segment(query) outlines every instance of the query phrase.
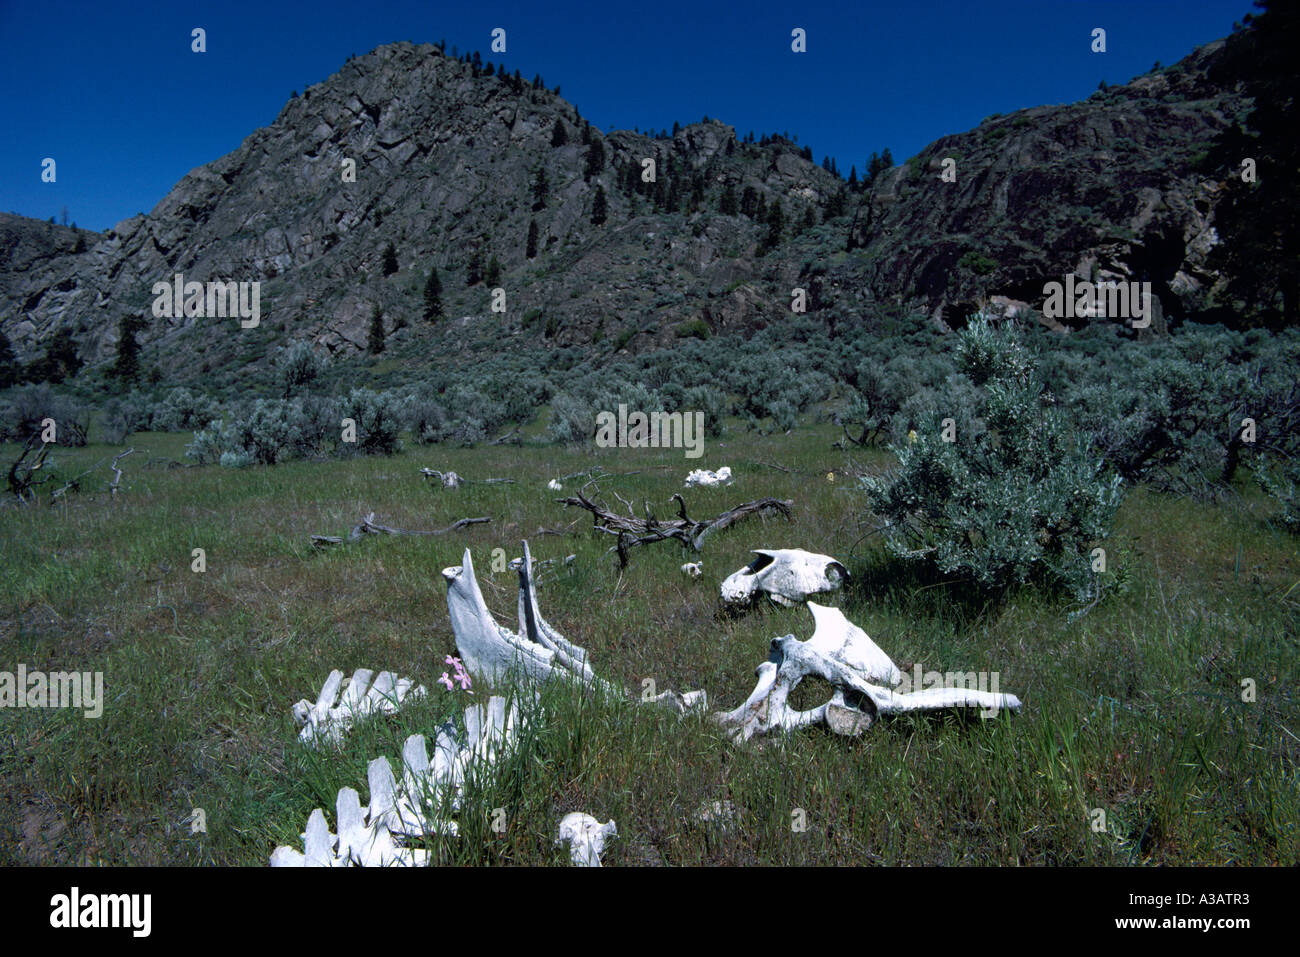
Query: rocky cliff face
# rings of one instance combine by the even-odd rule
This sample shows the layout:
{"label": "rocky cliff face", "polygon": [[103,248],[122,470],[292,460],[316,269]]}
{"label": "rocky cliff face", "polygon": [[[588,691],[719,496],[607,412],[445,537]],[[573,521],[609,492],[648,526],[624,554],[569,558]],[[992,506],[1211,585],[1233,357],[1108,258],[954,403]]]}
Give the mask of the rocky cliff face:
{"label": "rocky cliff face", "polygon": [[[1201,172],[1213,142],[1244,116],[1249,103],[1235,92],[1210,84],[1206,71],[1224,46],[1221,41],[1205,46],[1174,67],[1098,93],[1084,102],[1058,107],[1041,107],[989,118],[974,130],[937,141],[908,163],[885,173],[859,206],[851,232],[853,244],[865,249],[864,279],[871,287],[920,298],[941,318],[960,317],[993,294],[1042,306],[1044,282],[1062,280],[1067,271],[1093,281],[1150,281],[1164,311],[1184,317],[1205,312],[1225,279],[1207,264],[1207,256],[1220,240],[1214,225],[1214,209],[1224,191],[1224,173]],[[946,158],[954,159],[955,182],[941,179]]]}
{"label": "rocky cliff face", "polygon": [[[1176,66],[1076,103],[990,118],[970,132],[943,138],[859,192],[813,162],[791,142],[740,143],[732,128],[714,120],[688,126],[671,137],[589,129],[573,106],[553,93],[505,76],[489,76],[430,47],[399,42],[348,62],[338,73],[288,102],[273,124],[251,134],[235,151],[187,174],[149,214],[125,220],[74,254],[75,233],[16,217],[0,217],[0,240],[10,252],[0,275],[0,324],[22,360],[32,358],[56,329],[70,328],[90,364],[110,359],[122,315],[144,316],[145,358],[171,380],[264,362],[270,347],[304,339],[340,356],[363,352],[372,311],[382,309],[396,361],[415,364],[469,348],[468,328],[493,321],[490,348],[651,348],[686,334],[748,330],[789,316],[792,287],[808,288],[811,309],[832,323],[868,323],[883,302],[952,322],[988,299],[1041,305],[1043,283],[1072,271],[1084,278],[1150,279],[1166,314],[1192,315],[1212,304],[1219,277],[1206,266],[1222,177],[1199,172],[1210,143],[1249,106],[1241,94],[1211,85],[1205,75],[1220,46],[1212,43]],[[180,272],[187,281],[260,281],[262,326],[241,332],[235,319],[152,316],[153,285]],[[493,313],[486,283],[470,284],[471,260],[499,261],[507,312]],[[440,271],[446,318],[432,325],[422,318],[422,291],[429,268]],[[785,217],[777,247],[765,249],[770,226],[753,207],[779,204]],[[385,276],[381,259],[388,243],[397,250],[398,271]],[[598,188],[609,205],[605,223],[592,224]],[[656,160],[657,183],[644,183],[639,174],[647,157]],[[537,254],[527,257],[530,221],[538,226]],[[946,158],[955,160],[955,183],[941,180]],[[544,198],[534,200],[539,170],[547,182]],[[348,160],[355,160],[355,183],[342,175]],[[567,141],[553,146],[557,122]]]}

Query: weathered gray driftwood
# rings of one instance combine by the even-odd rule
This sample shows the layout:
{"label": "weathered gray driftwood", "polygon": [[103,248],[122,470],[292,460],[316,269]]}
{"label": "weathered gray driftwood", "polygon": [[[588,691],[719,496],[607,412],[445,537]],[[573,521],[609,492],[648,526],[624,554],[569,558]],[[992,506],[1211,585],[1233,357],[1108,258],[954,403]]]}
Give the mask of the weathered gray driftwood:
{"label": "weathered gray driftwood", "polygon": [[573,496],[555,500],[561,505],[584,508],[593,515],[594,529],[617,537],[618,541],[612,550],[619,554],[621,566],[626,567],[628,548],[673,539],[697,552],[701,551],[706,538],[748,516],[774,510],[789,519],[794,501],[769,498],[743,503],[708,520],[693,520],[688,517],[684,501],[680,493],[673,496],[678,508],[678,518],[659,520],[653,515],[648,504],[645,505],[646,518],[639,518],[633,514],[630,505],[626,516],[601,507],[580,492]]}
{"label": "weathered gray driftwood", "polygon": [[444,472],[427,468],[421,468],[420,471],[425,480],[433,478],[441,482],[444,488],[457,488],[461,485],[469,483],[484,484],[515,484],[515,480],[507,478],[467,479],[452,471]]}
{"label": "weathered gray driftwood", "polygon": [[[393,528],[375,522],[375,515],[372,511],[357,525],[351,531],[346,541],[357,542],[367,535],[426,536],[440,536],[473,525],[491,522],[490,517],[462,518],[444,529],[430,530],[408,530]],[[312,535],[312,545],[319,548],[345,543],[345,538],[334,536]]]}
{"label": "weathered gray driftwood", "polygon": [[[901,694],[891,690],[903,682],[903,675],[889,657],[860,629],[835,608],[807,602],[816,624],[812,638],[803,642],[790,635],[772,639],[769,660],[757,666],[757,685],[747,700],[732,712],[714,714],[714,720],[732,729],[733,739],[744,741],[755,735],[821,724],[840,734],[856,735],[867,729],[880,714],[979,707],[985,714],[1003,709],[1019,710],[1022,704],[1016,696],[967,688],[932,688]],[[835,691],[824,705],[803,712],[788,705],[788,696],[802,679],[811,675],[826,679]]]}

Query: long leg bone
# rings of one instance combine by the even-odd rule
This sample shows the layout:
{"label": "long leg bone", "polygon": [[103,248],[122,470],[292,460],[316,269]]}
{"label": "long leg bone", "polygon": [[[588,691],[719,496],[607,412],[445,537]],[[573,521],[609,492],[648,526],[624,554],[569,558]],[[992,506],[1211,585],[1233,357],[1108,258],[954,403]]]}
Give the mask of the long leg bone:
{"label": "long leg bone", "polygon": [[[716,722],[733,728],[733,735],[738,741],[777,730],[785,731],[822,723],[837,733],[855,735],[869,727],[880,714],[976,707],[992,713],[1000,709],[1019,710],[1022,703],[1013,695],[966,688],[935,688],[901,694],[893,690],[904,678],[890,658],[838,609],[807,602],[816,622],[813,636],[805,642],[789,635],[772,639],[769,660],[757,666],[757,685],[747,700],[734,711],[713,715]],[[831,698],[822,706],[804,711],[790,707],[787,698],[800,681],[810,675],[822,677],[835,688]]]}

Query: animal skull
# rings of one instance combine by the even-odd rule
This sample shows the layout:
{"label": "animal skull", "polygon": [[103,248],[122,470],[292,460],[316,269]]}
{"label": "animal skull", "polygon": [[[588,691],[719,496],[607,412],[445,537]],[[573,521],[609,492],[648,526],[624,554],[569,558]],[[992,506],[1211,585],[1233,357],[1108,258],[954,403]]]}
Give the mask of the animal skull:
{"label": "animal skull", "polygon": [[568,843],[570,847],[570,858],[573,865],[583,867],[601,867],[600,857],[607,839],[617,836],[616,824],[613,820],[603,824],[590,815],[578,812],[574,812],[565,816],[560,822],[556,844]]}
{"label": "animal skull", "polygon": [[849,574],[845,566],[830,556],[812,553],[799,549],[756,549],[752,552],[758,557],[747,566],[726,577],[721,586],[721,598],[725,607],[735,610],[751,605],[763,592],[780,605],[789,606],[806,601],[810,596],[836,591]]}
{"label": "animal skull", "polygon": [[699,578],[702,573],[702,563],[686,563],[682,565],[680,569],[682,573],[693,579]]}
{"label": "animal skull", "polygon": [[[816,626],[812,637],[803,642],[790,635],[772,639],[769,659],[756,668],[758,683],[746,702],[732,712],[714,714],[714,721],[733,728],[733,738],[741,741],[776,730],[784,731],[822,723],[838,734],[856,735],[869,728],[879,714],[975,707],[994,713],[1003,708],[1018,712],[1022,704],[1016,696],[967,688],[933,688],[902,694],[890,690],[902,683],[904,677],[892,660],[860,629],[835,608],[807,602]],[[810,675],[821,676],[835,688],[832,697],[823,706],[798,712],[787,704],[789,695],[802,679]]]}

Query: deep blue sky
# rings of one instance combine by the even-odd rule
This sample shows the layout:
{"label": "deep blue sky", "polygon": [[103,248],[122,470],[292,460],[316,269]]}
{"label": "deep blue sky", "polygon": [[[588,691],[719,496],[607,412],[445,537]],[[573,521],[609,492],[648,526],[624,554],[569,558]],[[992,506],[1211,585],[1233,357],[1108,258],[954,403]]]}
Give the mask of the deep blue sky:
{"label": "deep blue sky", "polygon": [[[1250,0],[934,0],[838,2],[611,0],[583,5],[542,0],[527,3],[237,0],[182,2],[0,2],[0,89],[7,112],[0,168],[0,209],[42,218],[63,213],[83,227],[101,229],[154,206],[185,173],[238,147],[244,136],[274,120],[290,93],[332,75],[348,57],[392,41],[437,42],[472,50],[529,78],[538,71],[599,128],[662,128],[714,116],[744,132],[787,132],[812,148],[817,161],[833,155],[844,174],[887,145],[899,163],[939,136],[969,128],[991,113],[1086,98],[1102,80],[1121,84],[1159,62],[1172,63],[1199,45],[1225,35],[1251,7]],[[190,30],[199,25],[207,30],[207,54],[190,52]],[[507,29],[508,51],[490,54],[490,31]],[[807,30],[808,53],[790,52],[792,28]],[[41,160],[56,158],[58,183],[41,183]],[[1107,53],[1091,53],[1091,30],[1107,29]]]}

